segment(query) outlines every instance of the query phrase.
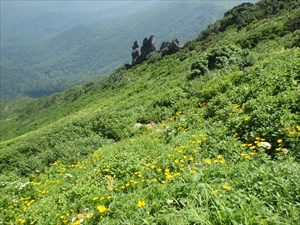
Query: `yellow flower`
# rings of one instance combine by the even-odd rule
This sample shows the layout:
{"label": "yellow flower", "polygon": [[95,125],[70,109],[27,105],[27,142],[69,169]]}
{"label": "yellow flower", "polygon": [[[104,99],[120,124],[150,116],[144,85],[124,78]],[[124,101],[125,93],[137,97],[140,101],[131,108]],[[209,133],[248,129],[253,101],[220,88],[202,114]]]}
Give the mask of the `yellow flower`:
{"label": "yellow flower", "polygon": [[222,159],[224,160],[220,160],[221,165],[222,164],[225,164],[226,160]]}
{"label": "yellow flower", "polygon": [[98,196],[96,196],[94,197],[93,198],[94,201],[98,200]]}
{"label": "yellow flower", "polygon": [[92,217],[92,215],[91,214],[87,214],[86,217],[87,219],[91,219]]}
{"label": "yellow flower", "polygon": [[249,117],[247,116],[243,119],[246,121],[250,120],[249,119]]}
{"label": "yellow flower", "polygon": [[192,174],[196,174],[197,173],[196,170],[192,170],[191,168],[190,173]]}
{"label": "yellow flower", "polygon": [[218,159],[222,159],[224,157],[222,155],[218,155],[217,158]]}
{"label": "yellow flower", "polygon": [[291,135],[294,135],[296,133],[292,131],[288,133]]}
{"label": "yellow flower", "polygon": [[218,190],[215,190],[211,193],[216,194],[218,193]]}
{"label": "yellow flower", "polygon": [[108,210],[105,206],[99,205],[101,206],[97,206],[97,210],[101,213],[103,213]]}
{"label": "yellow flower", "polygon": [[223,185],[223,189],[228,190],[232,189],[231,188],[231,186],[227,185]]}
{"label": "yellow flower", "polygon": [[145,213],[148,215],[150,215],[150,212],[148,211]]}
{"label": "yellow flower", "polygon": [[282,143],[284,141],[282,139],[278,139],[277,141],[278,143]]}
{"label": "yellow flower", "polygon": [[145,201],[138,201],[138,202],[137,206],[139,207],[143,207],[147,204],[146,203]]}
{"label": "yellow flower", "polygon": [[18,223],[24,224],[26,221],[24,220],[26,219],[20,218],[15,221]]}
{"label": "yellow flower", "polygon": [[211,160],[209,159],[205,159],[205,163],[207,164],[211,164]]}

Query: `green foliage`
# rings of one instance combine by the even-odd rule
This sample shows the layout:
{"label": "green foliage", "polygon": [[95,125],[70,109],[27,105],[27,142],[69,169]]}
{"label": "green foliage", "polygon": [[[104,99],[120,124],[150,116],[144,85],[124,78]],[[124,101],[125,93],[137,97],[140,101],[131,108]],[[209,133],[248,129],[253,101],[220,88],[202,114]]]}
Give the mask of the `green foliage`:
{"label": "green foliage", "polygon": [[147,60],[149,63],[153,63],[161,59],[162,57],[161,53],[157,52],[152,52],[147,55]]}
{"label": "green foliage", "polygon": [[300,28],[300,20],[299,9],[298,12],[293,15],[292,17],[288,18],[288,20],[285,24],[286,27],[288,27],[288,29],[292,32],[296,30],[299,30]]}
{"label": "green foliage", "polygon": [[[294,42],[292,33],[259,42],[251,51],[234,45],[242,36],[246,38],[264,28],[270,22],[269,18],[256,23],[253,32],[243,28],[239,32],[226,30],[215,38],[215,47],[208,43],[205,50],[201,50],[203,42],[198,43],[191,52],[186,48],[175,54],[151,63],[144,63],[129,69],[119,68],[108,78],[98,83],[89,83],[84,86],[77,86],[67,91],[35,100],[24,98],[1,102],[1,134],[7,133],[0,145],[0,223],[13,224],[177,224],[299,224],[300,212],[299,160],[300,154],[300,53],[298,48],[284,48],[286,41]],[[186,79],[193,71],[200,70],[203,65],[208,69],[196,79]],[[278,11],[277,23],[284,24],[285,16]]]}
{"label": "green foliage", "polygon": [[209,70],[225,68],[230,66],[232,67],[236,66],[241,70],[247,67],[253,66],[256,60],[255,55],[247,49],[243,50],[233,45],[225,45],[227,46],[222,46],[211,49],[207,54],[203,54],[196,62],[192,64],[191,69],[191,73],[188,77],[189,80],[191,80],[202,75],[208,74]]}
{"label": "green foliage", "polygon": [[279,36],[284,36],[286,33],[284,27],[277,25],[270,25],[272,26],[265,27],[265,28],[258,31],[254,32],[246,38],[242,38],[238,43],[244,48],[252,48],[256,46],[259,42],[266,40],[270,40],[274,39]]}
{"label": "green foliage", "polygon": [[208,67],[208,61],[204,58],[206,57],[204,57],[199,59],[194,63],[192,64],[191,69],[191,73],[189,77],[190,80],[191,78],[191,80],[202,75],[204,75],[209,72]]}

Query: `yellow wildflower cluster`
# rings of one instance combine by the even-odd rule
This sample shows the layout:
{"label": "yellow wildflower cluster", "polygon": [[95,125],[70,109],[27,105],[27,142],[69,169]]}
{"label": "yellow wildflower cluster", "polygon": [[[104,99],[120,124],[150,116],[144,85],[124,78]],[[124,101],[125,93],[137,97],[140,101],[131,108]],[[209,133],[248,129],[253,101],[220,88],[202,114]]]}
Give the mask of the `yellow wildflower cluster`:
{"label": "yellow wildflower cluster", "polygon": [[254,142],[255,143],[248,143],[250,144],[245,143],[241,145],[244,147],[248,147],[251,149],[249,150],[254,150],[258,147],[263,147],[269,150],[270,149],[272,148],[271,144],[267,142],[266,142],[264,138],[256,137],[256,138]]}
{"label": "yellow wildflower cluster", "polygon": [[178,126],[177,130],[178,129],[180,131],[184,131],[188,130],[188,129],[185,124],[186,123],[181,122],[183,123],[178,123],[177,127]]}
{"label": "yellow wildflower cluster", "polygon": [[16,221],[16,223],[24,224],[26,221],[26,220],[22,218],[18,218]]}
{"label": "yellow wildflower cluster", "polygon": [[164,174],[166,178],[166,180],[168,180],[180,175],[180,174],[181,173],[177,172],[173,174],[171,174],[169,169],[167,167],[164,172]]}
{"label": "yellow wildflower cluster", "polygon": [[205,141],[206,141],[206,139],[205,135],[200,133],[198,136],[200,137],[200,139],[195,137],[197,136],[194,134],[192,134],[192,139],[189,140],[190,146],[196,145],[200,145],[201,144]]}
{"label": "yellow wildflower cluster", "polygon": [[[226,162],[226,160],[222,158],[224,157],[222,155],[218,155],[213,161],[215,163],[225,164]],[[209,165],[212,163],[212,160],[208,158],[204,160],[205,163]]]}
{"label": "yellow wildflower cluster", "polygon": [[142,176],[142,174],[138,171],[134,173],[137,177],[141,178]]}

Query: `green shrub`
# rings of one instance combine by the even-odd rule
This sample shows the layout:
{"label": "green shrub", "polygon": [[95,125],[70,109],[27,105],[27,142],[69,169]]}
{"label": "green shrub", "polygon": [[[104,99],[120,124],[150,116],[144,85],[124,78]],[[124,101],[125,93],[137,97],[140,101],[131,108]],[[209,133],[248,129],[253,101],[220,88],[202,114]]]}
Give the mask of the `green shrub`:
{"label": "green shrub", "polygon": [[161,59],[162,57],[161,53],[157,52],[154,51],[154,52],[149,53],[147,56],[147,60],[149,63],[153,63]]}

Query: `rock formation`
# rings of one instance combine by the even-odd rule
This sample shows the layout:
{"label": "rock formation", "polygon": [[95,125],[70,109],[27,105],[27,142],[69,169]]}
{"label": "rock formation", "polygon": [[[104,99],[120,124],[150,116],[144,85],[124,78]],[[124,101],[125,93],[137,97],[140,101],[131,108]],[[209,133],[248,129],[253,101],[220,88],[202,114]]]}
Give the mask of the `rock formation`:
{"label": "rock formation", "polygon": [[139,45],[138,41],[135,41],[132,47],[133,50],[132,55],[132,64],[135,64],[136,61],[141,54],[140,46]]}
{"label": "rock formation", "polygon": [[160,52],[162,52],[162,56],[166,55],[170,55],[175,53],[175,52],[179,51],[182,46],[179,41],[180,40],[176,39],[171,42],[163,42],[160,48]]}
{"label": "rock formation", "polygon": [[[134,41],[132,48],[132,65],[140,64],[146,60],[149,53],[154,52],[156,52],[156,43],[153,35],[152,34],[148,40],[148,38],[144,38],[142,47],[140,48],[138,41]],[[171,42],[163,42],[161,46],[159,52],[163,55],[161,56],[173,54],[179,50],[183,46],[179,43],[178,39],[176,39]],[[128,64],[126,68],[131,68]]]}

